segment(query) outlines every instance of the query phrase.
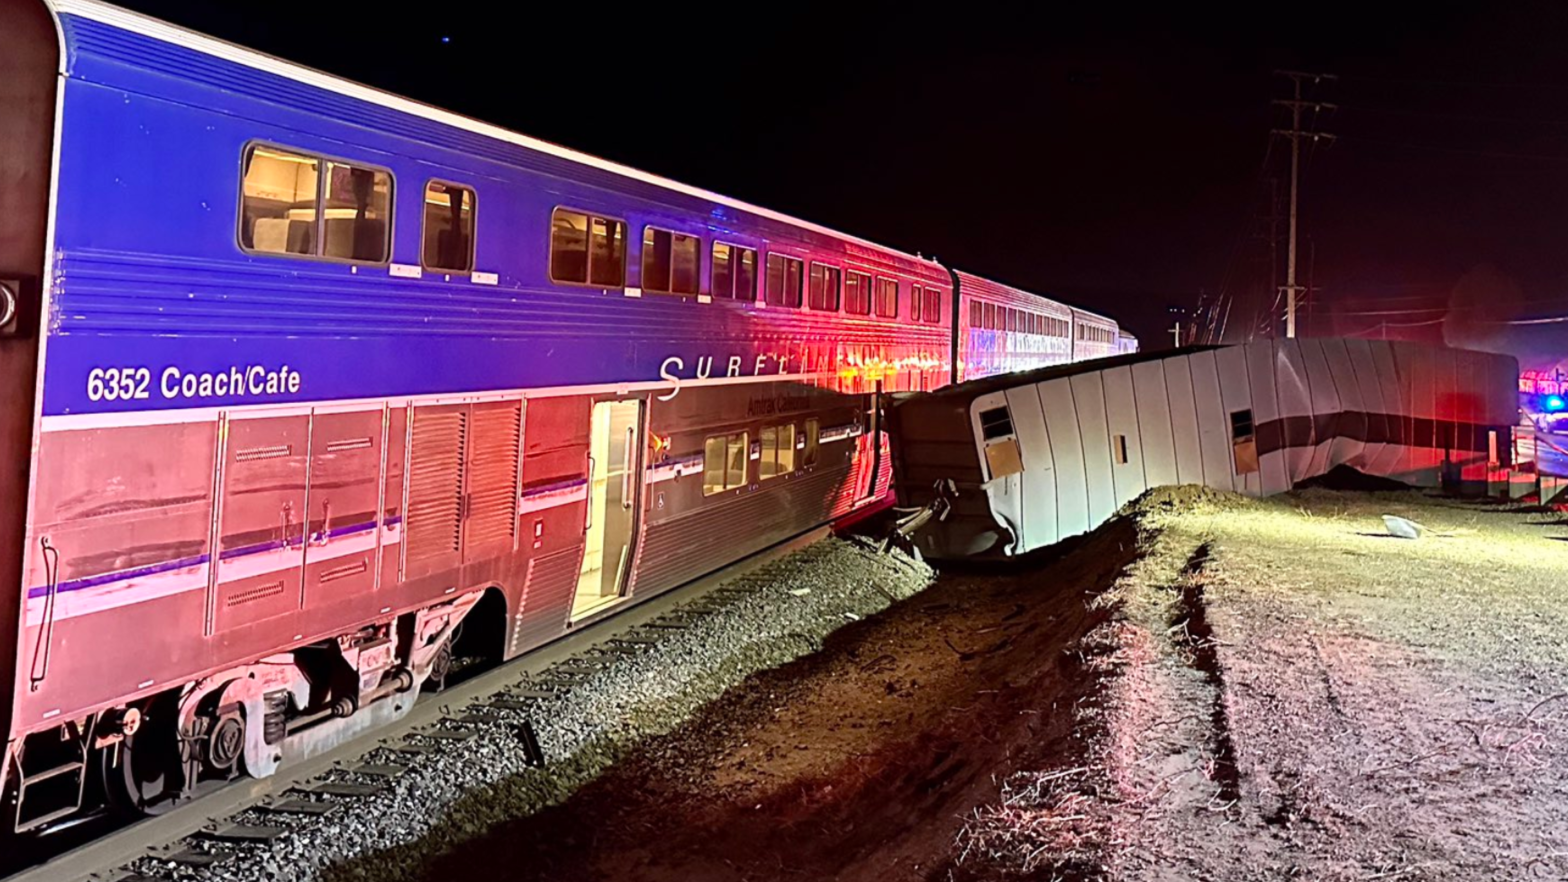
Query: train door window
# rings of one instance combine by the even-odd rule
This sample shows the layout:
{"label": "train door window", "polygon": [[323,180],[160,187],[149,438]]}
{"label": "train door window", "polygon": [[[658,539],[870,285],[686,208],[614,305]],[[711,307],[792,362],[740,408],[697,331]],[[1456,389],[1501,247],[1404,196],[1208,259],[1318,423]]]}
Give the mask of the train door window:
{"label": "train door window", "polygon": [[589,278],[591,284],[609,287],[620,287],[624,285],[625,271],[625,224],[619,221],[594,216],[590,220]]}
{"label": "train door window", "polygon": [[317,227],[319,216],[318,195],[321,160],[271,147],[253,145],[247,149],[244,160],[240,237],[242,247],[253,251],[276,254],[314,255],[316,251]]}
{"label": "train door window", "polygon": [[698,291],[698,269],[700,258],[700,238],[651,227],[645,227],[642,257],[642,286],[645,291],[693,295]]}
{"label": "train door window", "polygon": [[390,215],[392,180],[389,172],[329,161],[326,165],[322,256],[347,260],[380,263],[387,262],[390,254]]}
{"label": "train door window", "polygon": [[814,263],[811,267],[809,305],[812,310],[837,311],[840,306],[841,272],[838,268]]}
{"label": "train door window", "polygon": [[730,434],[710,437],[705,440],[704,451],[704,478],[703,495],[712,495],[746,485],[747,457],[749,449],[748,432]]}
{"label": "train door window", "polygon": [[871,311],[871,277],[862,273],[851,271],[847,273],[845,285],[845,311],[850,314],[863,315],[869,315]]}
{"label": "train door window", "polygon": [[803,262],[797,259],[770,253],[767,257],[765,291],[765,300],[770,305],[798,308],[802,305],[803,282]]}
{"label": "train door window", "polygon": [[820,423],[817,418],[806,419],[804,426],[804,443],[801,453],[801,460],[802,466],[808,468],[816,466],[819,460],[820,446]]}
{"label": "train door window", "polygon": [[927,287],[923,289],[922,294],[924,302],[924,308],[925,322],[938,324],[942,322],[941,308],[941,290]]}
{"label": "train door window", "polygon": [[475,192],[470,188],[430,180],[425,188],[422,256],[424,268],[440,272],[467,273],[472,271],[474,262]]}

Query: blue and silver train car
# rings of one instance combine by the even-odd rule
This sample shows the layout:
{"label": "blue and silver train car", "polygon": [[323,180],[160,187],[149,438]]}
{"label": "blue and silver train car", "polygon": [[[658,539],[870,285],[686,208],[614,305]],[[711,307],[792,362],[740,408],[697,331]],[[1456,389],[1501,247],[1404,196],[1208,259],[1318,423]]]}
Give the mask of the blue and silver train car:
{"label": "blue and silver train car", "polygon": [[419,687],[443,680],[457,658],[506,659],[801,532],[886,503],[890,469],[875,394],[934,388],[951,380],[961,306],[954,276],[938,263],[368,88],[90,0],[0,0],[0,404],[1,582],[19,586],[17,601],[0,605],[0,680],[13,684],[0,709],[7,735],[1,779],[14,830],[45,829],[100,797],[130,812],[154,812],[237,774],[260,776],[408,712]]}

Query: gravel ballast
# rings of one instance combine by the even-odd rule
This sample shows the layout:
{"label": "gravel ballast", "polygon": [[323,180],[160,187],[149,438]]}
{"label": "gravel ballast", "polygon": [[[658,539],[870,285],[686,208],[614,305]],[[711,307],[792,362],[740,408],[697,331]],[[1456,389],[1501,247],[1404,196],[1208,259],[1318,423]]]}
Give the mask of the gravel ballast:
{"label": "gravel ballast", "polygon": [[[342,769],[331,776],[336,781],[385,785],[379,794],[352,798],[312,797],[333,803],[333,812],[320,818],[250,809],[224,823],[286,827],[287,833],[269,842],[234,844],[192,840],[173,847],[230,853],[228,860],[201,869],[160,856],[143,859],[128,869],[157,878],[216,880],[399,880],[415,878],[432,857],[460,848],[500,822],[527,815],[561,801],[625,755],[643,738],[669,732],[708,702],[752,674],[816,651],[831,632],[925,589],[934,579],[930,568],[895,552],[884,554],[852,540],[828,538],[752,570],[619,637],[612,650],[595,647],[518,683],[523,689],[568,681],[565,691],[530,701],[528,708],[483,709],[495,718],[455,722],[470,710],[453,706],[441,728],[472,733],[466,740],[414,737],[408,743],[430,748],[420,755],[398,753],[388,746],[367,748],[365,764],[410,764],[407,771],[392,779]],[[546,760],[544,768],[530,768],[519,729],[530,722]]]}

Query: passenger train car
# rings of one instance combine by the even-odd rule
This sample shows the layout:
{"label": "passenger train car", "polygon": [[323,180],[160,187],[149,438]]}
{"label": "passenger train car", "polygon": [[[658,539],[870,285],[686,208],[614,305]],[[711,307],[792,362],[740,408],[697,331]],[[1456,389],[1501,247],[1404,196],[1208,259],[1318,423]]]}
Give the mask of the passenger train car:
{"label": "passenger train car", "polygon": [[891,498],[879,393],[934,388],[959,379],[1107,353],[1115,323],[890,248],[370,89],[89,0],[0,0],[0,492],[0,581],[19,590],[0,610],[0,679],[13,684],[0,709],[7,740],[0,776],[12,829],[44,830],[97,803],[153,814],[237,774],[260,776],[409,712],[417,689],[443,682],[455,659],[505,660],[803,531],[874,509]]}

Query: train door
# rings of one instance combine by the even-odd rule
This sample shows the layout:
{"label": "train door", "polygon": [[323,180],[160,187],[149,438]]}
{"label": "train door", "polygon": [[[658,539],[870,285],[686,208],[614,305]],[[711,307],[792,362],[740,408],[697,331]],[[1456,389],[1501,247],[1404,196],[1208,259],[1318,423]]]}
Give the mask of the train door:
{"label": "train door", "polygon": [[591,416],[584,554],[571,615],[574,621],[618,600],[623,594],[630,567],[637,520],[637,502],[640,494],[642,401],[595,401]]}
{"label": "train door", "polygon": [[300,567],[305,531],[310,416],[300,415],[284,417],[231,419],[227,425],[217,542],[210,615],[213,631],[220,632],[299,610],[301,599]]}
{"label": "train door", "polygon": [[310,445],[307,539],[305,551],[304,603],[313,609],[375,588],[378,533],[377,519],[383,454],[384,410],[315,414],[309,441]]}
{"label": "train door", "polygon": [[881,435],[882,380],[877,380],[870,398],[870,407],[868,417],[868,430],[862,437],[861,448],[864,453],[860,461],[867,463],[866,474],[861,477],[861,487],[857,502],[866,502],[876,495],[878,477],[881,470],[882,458]]}

